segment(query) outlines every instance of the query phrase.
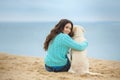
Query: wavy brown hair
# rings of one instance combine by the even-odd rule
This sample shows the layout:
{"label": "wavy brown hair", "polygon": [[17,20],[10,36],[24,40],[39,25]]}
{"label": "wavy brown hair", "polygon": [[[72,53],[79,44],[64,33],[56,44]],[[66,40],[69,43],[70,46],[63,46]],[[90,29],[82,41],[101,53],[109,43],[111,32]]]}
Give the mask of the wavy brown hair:
{"label": "wavy brown hair", "polygon": [[73,30],[72,32],[73,28],[73,23],[69,20],[65,19],[61,19],[58,23],[58,25],[57,23],[53,29],[52,29],[50,33],[46,38],[45,42],[44,43],[44,50],[47,51],[48,49],[49,44],[51,40],[55,37],[57,37],[55,36],[62,32],[64,28],[67,23],[70,23],[72,28],[71,27],[71,32],[68,34],[71,38],[73,35]]}

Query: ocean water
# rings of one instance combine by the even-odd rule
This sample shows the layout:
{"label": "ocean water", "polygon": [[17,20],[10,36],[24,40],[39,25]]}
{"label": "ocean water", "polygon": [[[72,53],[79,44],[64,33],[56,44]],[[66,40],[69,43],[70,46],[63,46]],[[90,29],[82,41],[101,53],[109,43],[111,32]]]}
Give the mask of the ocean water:
{"label": "ocean water", "polygon": [[[0,52],[3,52],[12,54],[23,55],[39,57],[44,57],[46,52],[45,52],[43,48],[43,44],[47,35],[48,35],[50,31],[54,26],[57,22],[0,22]],[[88,51],[88,57],[90,57],[100,59],[111,60],[115,60],[120,61],[120,22],[98,22],[90,23],[74,22],[75,25],[81,25],[85,28],[86,32],[85,31],[85,36],[87,39],[89,43],[89,45],[87,49]]]}

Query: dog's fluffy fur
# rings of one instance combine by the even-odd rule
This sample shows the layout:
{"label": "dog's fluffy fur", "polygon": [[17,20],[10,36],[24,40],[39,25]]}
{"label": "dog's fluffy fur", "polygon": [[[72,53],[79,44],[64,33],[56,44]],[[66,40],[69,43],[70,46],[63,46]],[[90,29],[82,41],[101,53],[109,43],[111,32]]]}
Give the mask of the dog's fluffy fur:
{"label": "dog's fluffy fur", "polygon": [[[83,51],[71,50],[72,56],[71,68],[70,68],[69,72],[75,73],[84,74],[89,72],[89,64],[88,59],[86,55],[86,50]],[[77,25],[73,27],[73,30],[74,34],[73,39],[77,42],[82,42],[86,40],[84,36],[84,31],[85,31],[83,27],[79,26],[78,27]]]}
{"label": "dog's fluffy fur", "polygon": [[[71,67],[69,71],[69,72],[73,73],[77,73],[82,75],[87,74],[94,74],[96,73],[89,72],[89,63],[86,53],[87,55],[87,51],[85,50],[81,51],[73,50],[74,49],[71,50],[72,56]],[[75,25],[73,28],[74,35],[73,38],[75,41],[80,43],[81,42],[85,41],[86,40],[84,36],[85,29],[81,26]]]}

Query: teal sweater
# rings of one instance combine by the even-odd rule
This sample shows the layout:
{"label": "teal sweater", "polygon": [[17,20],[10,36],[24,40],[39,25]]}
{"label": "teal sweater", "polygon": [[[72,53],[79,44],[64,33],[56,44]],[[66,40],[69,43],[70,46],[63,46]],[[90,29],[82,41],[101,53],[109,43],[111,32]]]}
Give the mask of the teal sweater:
{"label": "teal sweater", "polygon": [[45,64],[49,66],[63,66],[67,63],[67,59],[66,56],[68,52],[68,51],[71,47],[71,49],[79,50],[79,51],[83,50],[88,46],[88,42],[87,41],[81,42],[83,43],[78,43],[73,40],[69,35],[62,33],[58,34],[50,43],[48,49],[47,54],[44,61],[45,61]]}

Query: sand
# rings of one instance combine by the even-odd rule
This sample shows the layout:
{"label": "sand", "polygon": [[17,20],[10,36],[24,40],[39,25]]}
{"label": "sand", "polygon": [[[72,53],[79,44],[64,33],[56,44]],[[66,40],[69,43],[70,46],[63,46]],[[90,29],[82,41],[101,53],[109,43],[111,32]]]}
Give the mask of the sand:
{"label": "sand", "polygon": [[77,74],[67,73],[69,72],[60,72],[56,73],[52,72],[48,72],[44,69],[44,65],[43,58],[39,57],[22,56],[8,54],[4,53],[0,53],[0,80],[120,80],[120,62],[118,61],[99,60],[97,59],[89,58],[90,66],[90,71],[94,72],[98,72],[102,74],[103,75],[93,75],[95,76],[89,75],[81,76]]}

